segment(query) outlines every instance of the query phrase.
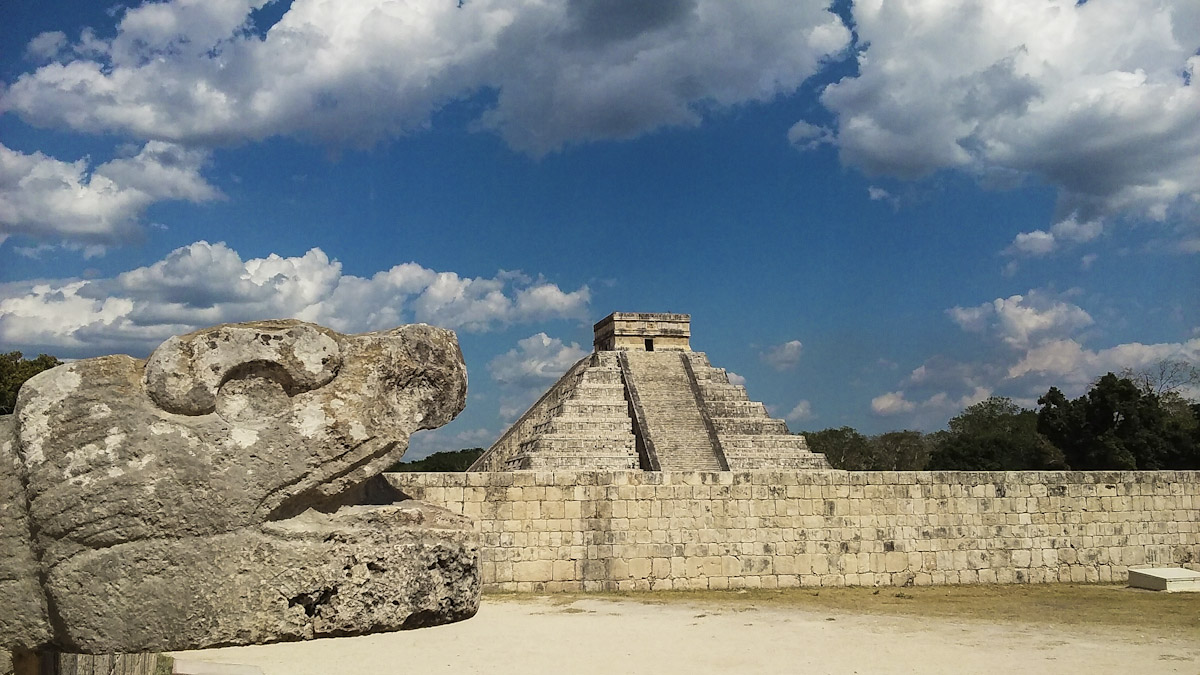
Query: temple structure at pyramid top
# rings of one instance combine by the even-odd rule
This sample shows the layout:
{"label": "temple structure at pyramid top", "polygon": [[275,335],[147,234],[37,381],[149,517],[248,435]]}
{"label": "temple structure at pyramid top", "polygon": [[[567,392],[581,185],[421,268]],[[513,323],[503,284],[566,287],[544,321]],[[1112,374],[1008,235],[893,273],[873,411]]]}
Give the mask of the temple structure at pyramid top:
{"label": "temple structure at pyramid top", "polygon": [[594,325],[594,348],[596,352],[621,350],[646,351],[690,351],[690,314],[642,313],[624,313],[614,312]]}
{"label": "temple structure at pyramid top", "polygon": [[612,313],[594,325],[594,351],[575,364],[470,467],[470,471],[618,469],[709,471],[765,469],[830,469],[824,456],[810,451],[803,436],[790,434],[784,421],[769,417],[763,404],[749,399],[744,386],[730,383],[725,370],[712,367],[704,353],[692,351],[689,314],[640,313]]}

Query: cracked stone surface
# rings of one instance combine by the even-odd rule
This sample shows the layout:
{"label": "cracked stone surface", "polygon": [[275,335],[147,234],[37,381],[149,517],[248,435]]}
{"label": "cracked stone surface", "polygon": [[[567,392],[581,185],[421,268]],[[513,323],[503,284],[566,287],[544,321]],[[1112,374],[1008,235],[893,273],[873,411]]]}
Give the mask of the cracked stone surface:
{"label": "cracked stone surface", "polygon": [[477,544],[471,520],[413,502],[388,505],[393,496],[385,482],[368,482],[404,455],[411,432],[442,426],[460,412],[465,402],[466,370],[452,331],[421,325],[353,336],[295,320],[221,325],[165,341],[146,361],[118,355],[78,361],[40,373],[22,387],[13,418],[0,421],[1,496],[6,506],[0,511],[0,644],[45,643],[63,651],[93,653],[196,648],[365,633],[458,620],[473,614],[478,602]]}
{"label": "cracked stone surface", "polygon": [[[18,479],[20,466],[13,437],[15,418],[11,415],[0,416],[0,635],[8,639],[7,646],[31,648],[49,639],[49,626],[45,600],[40,588],[38,563],[31,545],[27,503],[23,487]],[[2,658],[0,658],[0,673],[6,672]]]}
{"label": "cracked stone surface", "polygon": [[47,581],[52,589],[104,589],[104,593],[78,592],[62,610],[62,618],[70,627],[70,651],[93,653],[116,651],[162,651],[354,635],[447,623],[472,616],[479,607],[478,544],[470,520],[432,506],[410,501],[388,506],[345,506],[330,515],[311,510],[294,518],[218,535],[131,543],[87,553],[56,567]]}

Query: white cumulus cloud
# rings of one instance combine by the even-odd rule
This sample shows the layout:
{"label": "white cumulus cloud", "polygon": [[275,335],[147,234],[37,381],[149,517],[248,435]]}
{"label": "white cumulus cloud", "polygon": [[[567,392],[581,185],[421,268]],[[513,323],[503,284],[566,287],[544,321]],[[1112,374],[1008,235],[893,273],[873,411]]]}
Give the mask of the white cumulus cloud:
{"label": "white cumulus cloud", "polygon": [[494,358],[488,365],[488,369],[494,380],[502,384],[535,385],[552,383],[566,373],[567,369],[588,353],[577,343],[564,344],[559,338],[552,338],[544,333],[539,333],[519,341],[516,348]]}
{"label": "white cumulus cloud", "polygon": [[[857,53],[858,73],[826,87],[821,100],[837,116],[836,142],[844,162],[871,173],[913,178],[944,169],[960,169],[983,176],[999,173],[1034,176],[1059,188],[1059,219],[1088,223],[1119,213],[1157,220],[1168,219],[1173,209],[1192,210],[1200,196],[1200,90],[1194,80],[1200,73],[1200,0],[1108,0],[1083,3],[1076,0],[858,0],[852,10],[861,51]],[[1070,232],[1031,232],[1013,242],[1012,252],[1042,256]]]}
{"label": "white cumulus cloud", "polygon": [[250,23],[251,12],[267,0],[167,1],[125,9],[110,39],[88,28],[70,45],[60,33],[38,35],[27,50],[52,62],[19,76],[0,97],[0,109],[12,110],[34,124],[190,143],[221,143],[291,134],[333,145],[366,145],[427,126],[432,113],[447,103],[488,91],[495,101],[476,121],[478,128],[496,130],[512,147],[538,155],[574,142],[631,137],[662,126],[696,125],[706,109],[769,99],[791,92],[849,44],[850,33],[823,0],[767,0],[737,4],[722,0],[575,0],[550,4],[536,0],[470,0],[466,2],[294,0],[282,18],[265,32]]}
{"label": "white cumulus cloud", "polygon": [[946,312],[962,329],[974,332],[989,330],[1010,346],[1017,348],[1027,347],[1032,341],[1068,334],[1093,323],[1092,317],[1081,307],[1054,297],[1049,293],[1034,289],[1023,295],[1014,295],[1007,298],[1001,298],[973,307],[953,307]]}
{"label": "white cumulus cloud", "polygon": [[33,351],[42,350],[66,356],[88,356],[120,350],[143,355],[167,337],[217,323],[275,318],[295,318],[316,322],[344,332],[383,330],[413,320],[476,333],[517,323],[548,318],[585,318],[590,296],[587,286],[568,292],[545,280],[525,281],[521,276],[502,272],[495,278],[471,278],[428,269],[414,263],[400,264],[367,278],[342,273],[341,264],[316,247],[297,257],[270,256],[245,260],[225,244],[200,241],[176,250],[158,262],[105,279],[19,282],[0,285],[0,342]]}
{"label": "white cumulus cloud", "polygon": [[577,343],[565,343],[544,333],[539,333],[519,341],[516,347],[496,357],[489,362],[488,369],[493,379],[501,385],[503,396],[500,408],[500,415],[505,418],[512,418],[524,411],[542,392],[567,372],[572,365],[589,353]]}
{"label": "white cumulus cloud", "polygon": [[906,399],[903,391],[896,391],[894,392],[888,392],[872,399],[871,404],[871,409],[874,414],[885,416],[911,412],[916,409],[916,404]]}
{"label": "white cumulus cloud", "polygon": [[1017,378],[1030,374],[1052,375],[1065,379],[1067,383],[1074,385],[1086,384],[1105,372],[1120,372],[1125,369],[1140,370],[1146,369],[1163,360],[1181,361],[1200,364],[1200,337],[1179,343],[1159,343],[1155,344],[1127,343],[1097,350],[1085,349],[1077,340],[1065,339],[1048,341],[1029,350],[1008,371],[1009,378]]}
{"label": "white cumulus cloud", "polygon": [[801,400],[783,417],[790,422],[801,422],[813,419],[815,415],[812,410],[811,402],[807,400]]}
{"label": "white cumulus cloud", "polygon": [[1019,233],[1006,251],[1009,255],[1024,256],[1043,256],[1053,252],[1065,244],[1067,245],[1088,242],[1098,237],[1103,231],[1103,223],[1099,220],[1081,222],[1073,215],[1054,224],[1049,231],[1036,230],[1026,233]]}
{"label": "white cumulus cloud", "polygon": [[86,158],[73,162],[64,162],[37,152],[26,154],[0,144],[0,238],[15,234],[23,234],[37,238],[96,244],[111,244],[127,238],[137,230],[143,211],[153,203],[166,200],[207,201],[220,198],[222,194],[201,176],[200,171],[208,162],[209,152],[151,140],[132,156],[118,158],[91,168]]}
{"label": "white cumulus cloud", "polygon": [[888,392],[871,400],[871,410],[876,416],[887,417],[908,416],[913,426],[920,427],[929,427],[941,424],[965,408],[981,401],[992,395],[992,389],[985,387],[977,387],[958,396],[943,391],[937,392],[925,398],[916,401],[907,399],[904,391]]}
{"label": "white cumulus cloud", "polygon": [[814,125],[802,120],[797,122],[788,130],[787,139],[795,147],[802,150],[810,150],[826,144],[833,143],[835,139],[833,131],[826,127]]}
{"label": "white cumulus cloud", "polygon": [[801,341],[797,340],[792,340],[781,344],[772,346],[760,354],[762,360],[779,372],[785,371],[796,367],[800,360],[803,348]]}
{"label": "white cumulus cloud", "polygon": [[1050,233],[1040,230],[1036,230],[1026,233],[1018,233],[1007,251],[1012,255],[1041,256],[1054,252],[1057,244],[1056,238]]}

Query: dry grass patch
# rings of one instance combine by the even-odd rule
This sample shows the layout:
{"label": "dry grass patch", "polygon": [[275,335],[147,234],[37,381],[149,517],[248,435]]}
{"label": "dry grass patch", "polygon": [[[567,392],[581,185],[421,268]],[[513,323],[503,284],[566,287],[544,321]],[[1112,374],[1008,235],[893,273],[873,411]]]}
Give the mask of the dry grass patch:
{"label": "dry grass patch", "polygon": [[1035,585],[975,585],[971,586],[807,588],[768,590],[563,593],[543,596],[528,594],[489,594],[488,598],[508,601],[547,600],[556,605],[568,605],[580,599],[606,599],[632,601],[644,604],[694,604],[717,610],[742,611],[763,608],[808,610],[858,614],[916,615],[1015,624],[1123,627],[1200,640],[1200,593],[1165,593],[1141,590],[1113,584],[1039,584]]}

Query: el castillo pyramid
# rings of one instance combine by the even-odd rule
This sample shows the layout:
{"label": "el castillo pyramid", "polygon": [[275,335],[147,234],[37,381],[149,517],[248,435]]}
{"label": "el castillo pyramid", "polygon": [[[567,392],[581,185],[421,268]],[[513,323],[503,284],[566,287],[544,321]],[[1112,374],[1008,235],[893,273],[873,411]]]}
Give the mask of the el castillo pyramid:
{"label": "el castillo pyramid", "polygon": [[830,469],[825,456],[810,451],[803,436],[790,434],[784,421],[769,417],[763,404],[749,399],[744,386],[730,383],[724,369],[712,367],[704,353],[691,351],[689,314],[613,313],[594,325],[594,351],[575,364],[470,467],[469,471],[636,469],[655,471],[716,471],[766,469]]}

